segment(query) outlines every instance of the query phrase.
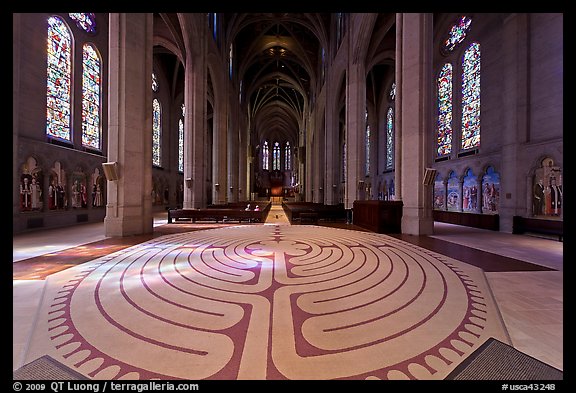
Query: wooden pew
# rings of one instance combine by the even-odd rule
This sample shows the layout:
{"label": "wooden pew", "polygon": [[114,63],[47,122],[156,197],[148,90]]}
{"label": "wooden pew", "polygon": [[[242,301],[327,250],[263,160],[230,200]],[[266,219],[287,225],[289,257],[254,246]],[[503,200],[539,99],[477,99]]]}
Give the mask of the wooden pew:
{"label": "wooden pew", "polygon": [[346,218],[346,212],[342,204],[334,205],[325,205],[321,203],[307,202],[298,201],[300,202],[283,202],[282,206],[288,219],[292,223],[300,222],[298,223],[311,222],[316,223],[320,220],[327,221],[344,221]]}
{"label": "wooden pew", "polygon": [[515,234],[534,233],[558,236],[558,241],[563,241],[563,220],[553,220],[537,218],[531,218],[519,216],[513,216],[513,228],[512,233]]}
{"label": "wooden pew", "polygon": [[270,209],[270,204],[266,204],[260,211],[250,210],[246,210],[243,208],[214,207],[199,209],[172,209],[168,210],[168,223],[178,222],[184,220],[191,220],[192,222],[201,221],[212,221],[221,222],[236,221],[240,222],[244,221],[251,222],[264,222]]}

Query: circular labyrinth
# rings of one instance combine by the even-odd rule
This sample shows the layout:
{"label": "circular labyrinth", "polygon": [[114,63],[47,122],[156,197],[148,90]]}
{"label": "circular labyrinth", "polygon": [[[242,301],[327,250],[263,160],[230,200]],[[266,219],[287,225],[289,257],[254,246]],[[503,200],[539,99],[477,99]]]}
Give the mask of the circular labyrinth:
{"label": "circular labyrinth", "polygon": [[444,375],[487,338],[489,322],[495,318],[483,277],[479,269],[384,235],[313,226],[287,226],[265,225],[232,227],[163,236],[71,269],[68,281],[60,285],[48,311],[48,329],[53,345],[68,365],[95,379],[402,379],[434,379]]}

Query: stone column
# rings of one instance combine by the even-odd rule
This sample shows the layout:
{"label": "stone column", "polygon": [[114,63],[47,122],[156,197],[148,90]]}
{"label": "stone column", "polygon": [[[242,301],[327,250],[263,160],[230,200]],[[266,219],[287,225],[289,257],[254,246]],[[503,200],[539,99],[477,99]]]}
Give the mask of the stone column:
{"label": "stone column", "polygon": [[325,126],[325,178],[324,189],[325,199],[324,203],[328,205],[338,204],[338,187],[340,183],[338,176],[340,163],[339,156],[339,122],[337,110],[337,99],[333,96],[335,95],[332,84],[329,83],[325,85]]}
{"label": "stone column", "polygon": [[524,169],[525,163],[521,163],[518,148],[528,141],[530,124],[528,111],[530,107],[530,44],[529,30],[530,14],[520,13],[522,14],[512,14],[504,20],[502,40],[502,51],[504,66],[502,70],[503,76],[501,89],[505,115],[502,123],[501,142],[502,146],[501,155],[502,169],[495,168],[506,181],[501,183],[499,206],[498,212],[500,216],[500,231],[512,233],[513,215],[525,215],[527,211],[531,211],[531,203],[527,203],[525,195],[531,195],[532,179],[526,183],[527,187],[520,188],[523,178],[519,175]]}
{"label": "stone column", "polygon": [[[221,100],[219,94],[215,92],[215,99],[213,123],[213,196],[213,204],[225,204],[228,191],[227,188],[227,175],[228,171],[227,162],[228,156],[227,152],[228,146],[228,133],[227,104],[228,100]],[[214,86],[215,90],[223,85],[217,82],[213,79]],[[220,76],[212,75],[216,78]],[[226,92],[221,92],[225,96]]]}
{"label": "stone column", "polygon": [[119,180],[108,181],[106,215],[104,220],[106,236],[115,237],[149,233],[153,232],[153,221],[151,196],[152,188],[152,95],[151,87],[152,61],[153,14],[149,13],[111,13],[109,17],[109,96],[108,161],[118,163],[119,171]]}
{"label": "stone column", "polygon": [[[395,72],[396,94],[394,108],[394,185],[401,185],[402,167],[402,133],[400,132],[402,128],[402,87],[403,83],[402,72],[403,18],[403,13],[396,13],[396,40],[395,63]],[[395,195],[389,195],[389,199],[394,200],[402,200],[402,187],[395,187]]]}
{"label": "stone column", "polygon": [[[187,50],[185,73],[185,103],[186,109],[184,127],[184,172],[185,186],[183,208],[200,208],[206,205],[205,187],[206,179],[204,165],[206,158],[206,100],[206,71],[205,58],[202,49],[197,47],[198,53],[194,55],[191,50]],[[195,40],[195,44],[199,44],[201,40]]]}
{"label": "stone column", "polygon": [[366,82],[365,67],[363,63],[351,63],[349,66],[346,101],[346,146],[347,152],[346,157],[347,173],[346,190],[344,203],[346,209],[352,209],[354,201],[359,199],[360,189],[364,189],[365,185],[365,161],[364,157],[365,125],[364,121],[366,104]]}
{"label": "stone column", "polygon": [[430,137],[433,125],[430,114],[432,83],[432,58],[433,34],[432,13],[403,13],[402,17],[401,34],[402,47],[401,84],[399,89],[400,95],[396,102],[401,102],[401,122],[400,127],[401,141],[401,184],[396,183],[396,190],[400,189],[403,204],[402,233],[417,235],[433,234],[432,200],[423,183],[424,172],[429,161],[430,151]]}

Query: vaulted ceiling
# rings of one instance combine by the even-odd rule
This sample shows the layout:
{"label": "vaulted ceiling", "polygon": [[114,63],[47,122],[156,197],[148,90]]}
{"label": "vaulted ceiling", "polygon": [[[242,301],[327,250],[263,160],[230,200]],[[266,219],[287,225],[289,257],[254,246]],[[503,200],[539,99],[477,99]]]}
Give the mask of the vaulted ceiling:
{"label": "vaulted ceiling", "polygon": [[233,42],[239,81],[242,80],[244,94],[247,100],[251,125],[254,131],[253,140],[255,144],[264,139],[297,142],[299,130],[303,127],[303,121],[313,89],[317,87],[321,51],[327,40],[331,14],[282,13],[270,13],[250,14],[231,14],[227,21],[229,28],[228,33]]}

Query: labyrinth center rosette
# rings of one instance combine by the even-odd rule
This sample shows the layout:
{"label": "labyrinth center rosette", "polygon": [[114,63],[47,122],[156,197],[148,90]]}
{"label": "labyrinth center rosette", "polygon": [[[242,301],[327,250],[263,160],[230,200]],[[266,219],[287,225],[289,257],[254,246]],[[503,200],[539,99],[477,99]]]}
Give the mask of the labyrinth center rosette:
{"label": "labyrinth center rosette", "polygon": [[443,375],[494,332],[490,320],[495,317],[481,270],[384,235],[313,226],[264,226],[232,227],[163,236],[87,264],[58,291],[50,307],[48,325],[53,344],[69,365],[95,378],[274,379],[398,378],[433,379]]}

